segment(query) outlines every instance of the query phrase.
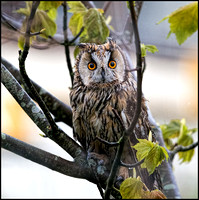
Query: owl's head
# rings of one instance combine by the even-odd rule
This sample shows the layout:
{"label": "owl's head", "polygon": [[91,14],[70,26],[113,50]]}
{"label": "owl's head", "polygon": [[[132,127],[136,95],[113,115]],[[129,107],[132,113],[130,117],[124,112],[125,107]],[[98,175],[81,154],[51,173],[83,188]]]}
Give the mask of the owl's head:
{"label": "owl's head", "polygon": [[79,44],[79,49],[80,47],[81,51],[77,60],[76,65],[76,69],[75,76],[79,76],[83,84],[87,86],[90,86],[98,84],[116,83],[120,83],[124,81],[126,77],[126,61],[124,56],[121,50],[117,44],[110,38],[108,38],[106,43],[102,45],[98,45],[89,43],[83,43]]}

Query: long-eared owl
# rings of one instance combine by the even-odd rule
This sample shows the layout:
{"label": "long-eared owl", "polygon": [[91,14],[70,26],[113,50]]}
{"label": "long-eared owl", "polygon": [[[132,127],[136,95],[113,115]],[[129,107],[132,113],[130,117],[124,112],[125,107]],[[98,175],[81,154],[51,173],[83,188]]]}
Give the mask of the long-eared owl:
{"label": "long-eared owl", "polygon": [[[99,45],[88,43],[82,43],[78,46],[81,50],[76,60],[74,76],[74,83],[70,94],[70,98],[73,114],[73,118],[74,136],[88,152],[94,152],[100,154],[105,154],[109,159],[111,164],[113,162],[116,152],[115,148],[109,146],[96,139],[96,136],[109,142],[116,142],[120,139],[124,125],[127,129],[130,124],[134,114],[136,105],[136,82],[132,73],[129,69],[124,54],[118,45],[109,37],[107,41],[104,45]],[[140,117],[132,134],[137,138],[148,138],[150,127],[147,114],[147,110],[144,97],[143,97]],[[135,144],[131,136],[127,145],[126,143],[122,156],[122,161],[126,163],[133,163],[137,162],[135,151],[131,146]],[[153,189],[154,176],[149,176],[148,172],[144,169],[137,167],[136,172],[150,189]],[[128,177],[125,170],[121,170],[121,174],[124,179]]]}

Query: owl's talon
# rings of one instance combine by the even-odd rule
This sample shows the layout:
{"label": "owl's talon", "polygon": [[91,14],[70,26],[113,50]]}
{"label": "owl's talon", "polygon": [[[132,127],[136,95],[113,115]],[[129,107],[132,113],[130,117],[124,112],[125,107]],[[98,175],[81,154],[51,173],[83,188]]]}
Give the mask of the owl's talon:
{"label": "owl's talon", "polygon": [[119,188],[121,184],[124,180],[125,179],[121,176],[118,176],[114,184],[116,188]]}

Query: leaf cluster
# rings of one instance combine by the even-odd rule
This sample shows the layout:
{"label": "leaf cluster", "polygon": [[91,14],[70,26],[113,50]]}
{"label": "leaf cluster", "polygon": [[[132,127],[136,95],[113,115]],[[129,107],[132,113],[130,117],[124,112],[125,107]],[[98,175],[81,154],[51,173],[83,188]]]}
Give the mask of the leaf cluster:
{"label": "leaf cluster", "polygon": [[123,199],[166,199],[166,196],[159,190],[158,189],[150,191],[143,182],[142,182],[140,177],[139,176],[136,178],[132,178],[132,177],[125,179],[122,183],[120,187],[120,192]]}
{"label": "leaf cluster", "polygon": [[73,14],[69,22],[69,27],[71,31],[74,36],[78,34],[82,27],[84,27],[84,30],[80,36],[80,42],[82,42],[87,43],[85,42],[101,44],[105,42],[107,37],[109,36],[109,30],[107,26],[106,21],[103,15],[103,10],[101,9],[92,8],[88,9],[80,2],[82,1],[67,1],[67,3],[70,9],[67,11]]}
{"label": "leaf cluster", "polygon": [[140,161],[144,159],[144,161],[141,165],[142,168],[146,168],[150,175],[151,174],[154,172],[155,168],[159,166],[166,157],[167,162],[168,160],[168,154],[164,147],[163,147],[158,144],[148,140],[144,139],[138,139],[139,143],[138,143],[132,147],[137,150],[136,155],[137,158],[139,162]]}
{"label": "leaf cluster", "polygon": [[[193,132],[194,134],[197,130],[197,128],[189,129],[186,124],[186,120],[184,118],[180,120],[178,119],[172,120],[168,123],[170,124],[164,124],[160,125],[165,143],[166,147],[170,150],[173,150],[175,146],[179,145],[186,146],[193,144],[194,140],[193,139]],[[179,158],[181,161],[181,163],[186,162],[190,162],[194,154],[194,149],[192,149],[185,152],[178,152]]]}
{"label": "leaf cluster", "polygon": [[[56,33],[57,29],[57,25],[56,25],[55,21],[57,14],[57,9],[62,3],[62,1],[41,1],[39,6],[37,10],[36,11],[32,24],[31,29],[31,33],[39,33],[40,36],[44,38],[48,38],[48,36],[52,36]],[[27,24],[28,18],[30,14],[32,6],[32,1],[26,1],[26,6],[25,8],[21,8],[15,11],[18,13],[25,15],[25,18],[22,24],[21,31],[21,32],[25,33]],[[18,43],[19,48],[23,50],[23,48],[25,40],[25,35],[23,34],[19,36]],[[30,39],[30,43],[32,43],[33,42],[31,41],[36,39],[36,35],[33,35]]]}
{"label": "leaf cluster", "polygon": [[154,45],[146,45],[142,43],[141,44],[141,56],[144,57],[146,56],[147,52],[147,51],[152,53],[155,54],[153,53],[158,52],[158,50],[156,46]]}
{"label": "leaf cluster", "polygon": [[165,17],[156,24],[158,24],[167,19],[170,25],[170,30],[167,36],[168,39],[172,33],[174,33],[176,36],[177,41],[179,45],[180,45],[185,42],[187,38],[191,36],[192,34],[198,30],[198,2],[196,1],[185,6],[181,7],[167,16]]}

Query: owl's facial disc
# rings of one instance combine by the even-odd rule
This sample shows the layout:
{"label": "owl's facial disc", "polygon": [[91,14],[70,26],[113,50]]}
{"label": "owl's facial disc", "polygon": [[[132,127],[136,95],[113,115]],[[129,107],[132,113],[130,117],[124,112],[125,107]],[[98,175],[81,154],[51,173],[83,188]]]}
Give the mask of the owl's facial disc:
{"label": "owl's facial disc", "polygon": [[82,80],[85,85],[92,85],[93,83],[97,83],[101,84],[106,83],[110,83],[116,80],[120,82],[124,81],[125,65],[125,63],[123,57],[117,48],[111,52],[112,51],[106,51],[103,49],[97,49],[99,50],[89,53],[85,52],[82,56],[80,60],[79,67],[79,73]]}

